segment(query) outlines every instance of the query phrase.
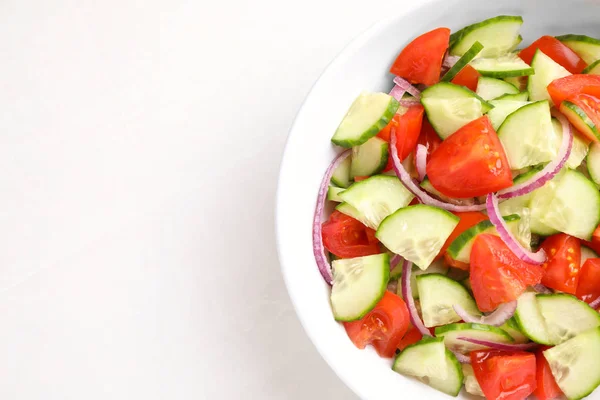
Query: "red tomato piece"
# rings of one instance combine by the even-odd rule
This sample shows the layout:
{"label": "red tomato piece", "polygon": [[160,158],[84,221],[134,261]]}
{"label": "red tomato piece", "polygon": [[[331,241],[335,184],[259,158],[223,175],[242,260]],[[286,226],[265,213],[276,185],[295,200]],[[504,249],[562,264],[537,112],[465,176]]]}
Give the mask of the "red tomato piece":
{"label": "red tomato piece", "polygon": [[354,179],[355,182],[359,182],[369,178],[371,176],[355,176]]}
{"label": "red tomato piece", "polygon": [[386,291],[383,297],[371,312],[360,320],[351,322],[345,322],[344,326],[348,335],[354,344],[360,349],[364,349],[367,344],[371,344],[376,350],[379,355],[383,357],[393,357],[397,349],[409,327],[410,319],[407,307],[403,299],[390,291]]}
{"label": "red tomato piece", "polygon": [[563,395],[561,390],[558,386],[553,376],[549,365],[542,352],[550,347],[543,346],[545,347],[535,353],[536,359],[536,375],[537,387],[533,393],[538,400],[551,400]]}
{"label": "red tomato piece", "polygon": [[592,95],[597,94],[600,90],[600,75],[578,74],[580,75],[573,75],[554,80],[547,88],[547,90],[551,97],[555,105],[559,105],[568,98],[578,94],[583,93]]}
{"label": "red tomato piece", "polygon": [[581,268],[579,279],[579,283],[576,292],[576,296],[580,299],[588,303],[590,303],[600,297],[600,258],[590,258],[585,261]]}
{"label": "red tomato piece", "polygon": [[513,182],[509,164],[502,145],[487,116],[482,117],[469,123],[443,141],[436,151],[432,154],[426,169],[427,175],[432,185],[444,195],[456,198],[468,198],[482,196],[511,186]]}
{"label": "red tomato piece", "polygon": [[523,293],[528,286],[540,283],[545,271],[539,266],[526,263],[518,258],[498,236],[487,234],[479,234],[474,242],[470,258],[470,280],[473,292],[478,308],[484,312],[493,311],[500,304],[515,300]]}
{"label": "red tomato piece", "polygon": [[487,351],[475,351],[470,353],[471,362],[475,376],[487,400],[523,400],[533,393],[536,388],[536,359],[534,354],[525,352],[508,352],[497,350],[491,350]]}
{"label": "red tomato piece", "polygon": [[441,145],[442,141],[428,120],[425,118],[423,119],[422,128],[418,140],[417,144],[425,146],[428,151],[427,162],[429,159],[431,154]]}
{"label": "red tomato piece", "polygon": [[[580,108],[589,117],[596,127],[600,127],[600,98],[587,94],[582,93],[569,97],[567,100]],[[585,137],[592,141],[599,142],[599,139],[591,132],[589,128],[584,125],[580,117],[566,112],[563,104],[560,108],[561,112],[563,112],[569,120],[577,129]]]}
{"label": "red tomato piece", "polygon": [[519,57],[528,64],[531,64],[532,60],[537,49],[540,49],[545,54],[573,74],[580,74],[587,66],[584,60],[579,57],[575,52],[554,37],[550,36],[543,36],[524,49],[519,53]]}
{"label": "red tomato piece", "polygon": [[395,61],[390,69],[390,72],[403,78],[414,84],[419,83],[427,85],[432,85],[439,82],[442,64],[445,53],[449,45],[450,29],[446,28],[438,28],[416,38],[404,48]]}
{"label": "red tomato piece", "polygon": [[375,231],[367,227],[357,220],[335,210],[327,221],[322,224],[322,237],[325,248],[330,252],[341,258],[351,258],[377,254],[381,252],[379,246],[378,241],[375,237]]}
{"label": "red tomato piece", "polygon": [[470,264],[459,261],[452,259],[448,253],[446,252],[444,255],[444,259],[446,263],[450,266],[461,270],[468,271],[470,270]]}
{"label": "red tomato piece", "polygon": [[548,261],[541,266],[545,269],[545,273],[542,279],[542,284],[550,288],[572,294],[576,294],[577,285],[579,280],[581,255],[581,245],[578,239],[563,233],[548,237],[541,245],[548,257]]}
{"label": "red tomato piece", "polygon": [[436,257],[436,259],[441,258],[445,254],[447,249],[454,240],[461,234],[466,230],[483,221],[489,219],[486,215],[480,212],[454,212],[452,213],[460,218],[460,219],[458,224],[447,239],[442,248]]}
{"label": "red tomato piece", "polygon": [[479,78],[481,75],[476,69],[471,66],[467,64],[452,80],[451,83],[464,86],[471,90],[475,92],[477,88]]}
{"label": "red tomato piece", "polygon": [[404,336],[398,345],[398,349],[402,351],[403,350],[408,346],[413,344],[416,343],[422,339],[422,335],[420,331],[418,329],[411,325],[408,331]]}
{"label": "red tomato piece", "polygon": [[[391,127],[390,134],[396,134],[396,151],[401,161],[403,161],[415,150],[420,134],[423,122],[424,108],[421,104],[412,106],[402,115],[398,114],[393,118],[398,120],[396,125]],[[384,172],[392,169],[392,157],[390,155]]]}
{"label": "red tomato piece", "polygon": [[377,134],[377,137],[381,138],[389,143],[390,139],[390,136],[392,127],[397,127],[398,125],[399,120],[400,116],[399,114],[395,114],[391,121]]}

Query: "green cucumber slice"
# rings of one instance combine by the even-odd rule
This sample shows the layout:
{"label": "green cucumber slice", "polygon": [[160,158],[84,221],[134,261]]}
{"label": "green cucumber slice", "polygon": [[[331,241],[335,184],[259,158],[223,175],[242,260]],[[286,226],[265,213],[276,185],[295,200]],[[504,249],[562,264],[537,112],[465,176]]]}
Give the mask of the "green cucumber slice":
{"label": "green cucumber slice", "polygon": [[532,192],[528,206],[530,210],[530,228],[532,233],[543,236],[549,236],[558,233],[557,230],[547,225],[542,221],[554,196],[558,183],[564,174],[565,169],[563,169],[550,181],[540,188]]}
{"label": "green cucumber slice", "polygon": [[[413,265],[411,276],[411,287],[412,295],[414,299],[419,299],[419,292],[416,277],[421,275],[432,274],[438,274],[445,275],[448,273],[449,267],[444,264],[443,260],[439,259],[434,261],[426,270],[422,270],[419,268]],[[402,298],[402,289],[400,285],[396,293]],[[401,270],[401,265],[399,265],[400,269]]]}
{"label": "green cucumber slice", "polygon": [[527,90],[526,89],[527,81],[528,77],[505,77],[507,78],[503,78],[503,80],[514,85],[516,87],[521,91]]}
{"label": "green cucumber slice", "polygon": [[387,164],[388,158],[388,143],[384,140],[377,137],[371,137],[368,141],[361,145],[352,148],[352,154],[350,174],[353,178],[359,176],[371,176],[379,173],[384,169]]}
{"label": "green cucumber slice", "polygon": [[550,345],[551,341],[544,317],[542,315],[535,293],[531,292],[525,292],[517,299],[517,308],[513,317],[517,323],[519,328],[522,333],[534,342],[546,345]]}
{"label": "green cucumber slice", "polygon": [[583,265],[587,259],[592,258],[598,258],[599,256],[595,251],[586,246],[582,245],[581,246],[581,260],[580,265]]}
{"label": "green cucumber slice", "polygon": [[509,94],[518,94],[519,90],[513,85],[509,83],[502,80],[483,76],[478,79],[478,82],[476,92],[477,95],[486,100],[492,100],[504,95]]}
{"label": "green cucumber slice", "polygon": [[440,82],[440,83],[433,85],[426,89],[421,93],[421,98],[453,99],[462,98],[474,98],[480,101],[482,105],[482,112],[485,113],[494,108],[491,104],[480,97],[474,92],[465,87],[448,82]]}
{"label": "green cucumber slice", "polygon": [[563,113],[575,127],[581,133],[590,138],[596,138],[600,140],[600,127],[596,126],[589,116],[577,105],[567,100],[566,100],[561,103],[560,108],[561,113]]}
{"label": "green cucumber slice", "polygon": [[490,103],[495,107],[487,113],[488,117],[493,127],[497,131],[508,116],[516,111],[521,108],[532,103],[525,101],[519,101],[503,99],[499,99],[495,100],[491,100]]}
{"label": "green cucumber slice", "polygon": [[533,75],[535,72],[533,68],[527,64],[515,54],[509,54],[495,58],[479,58],[474,60],[469,64],[481,74],[488,77],[497,78],[516,77]]}
{"label": "green cucumber slice", "polygon": [[367,221],[363,219],[363,215],[356,209],[348,203],[342,202],[335,207],[336,210],[342,213],[360,221],[361,222],[365,225],[367,225]]}
{"label": "green cucumber slice", "polygon": [[462,369],[461,365],[453,354],[445,348],[442,340],[437,338],[425,338],[413,345],[406,347],[396,358],[392,367],[394,371],[401,374],[415,377],[432,387],[442,392],[452,396],[457,396],[462,387],[463,379]]}
{"label": "green cucumber slice", "polygon": [[414,263],[421,269],[427,269],[442,247],[444,243],[459,222],[459,218],[448,211],[426,205],[413,205],[401,209],[392,214],[382,221],[375,235],[388,249]]}
{"label": "green cucumber slice", "polygon": [[514,341],[512,337],[502,329],[493,326],[473,323],[458,323],[437,327],[435,331],[436,336],[444,338],[444,343],[448,349],[462,353],[468,353],[477,350],[486,349],[488,347],[457,339],[461,337],[491,341],[502,343],[513,343]]}
{"label": "green cucumber slice", "polygon": [[354,321],[360,319],[373,309],[383,296],[386,289],[389,277],[389,257],[387,253],[349,259],[337,259],[332,262],[333,276],[333,285],[331,293],[331,302],[334,316],[337,321]]}
{"label": "green cucumber slice", "polygon": [[510,336],[514,339],[515,343],[520,344],[529,342],[529,338],[524,335],[514,317],[512,317],[504,324],[500,328],[507,332]]}
{"label": "green cucumber slice", "polygon": [[555,37],[580,56],[588,65],[600,59],[600,40],[598,39],[583,35],[569,34]]}
{"label": "green cucumber slice", "polygon": [[574,170],[567,170],[558,182],[552,198],[545,213],[541,218],[541,222],[547,226],[556,230],[579,238],[583,240],[590,240],[593,232],[600,221],[600,193],[596,185],[579,172]]}
{"label": "green cucumber slice", "polygon": [[600,314],[586,303],[569,294],[560,293],[562,294],[538,294],[536,297],[541,314],[545,321],[551,344],[559,344],[587,330],[600,326]]}
{"label": "green cucumber slice", "polygon": [[589,152],[586,159],[587,166],[590,177],[597,185],[600,185],[600,144],[596,143],[592,143],[590,147]]}
{"label": "green cucumber slice", "polygon": [[353,182],[352,178],[350,174],[351,162],[351,157],[347,157],[342,161],[334,171],[331,178],[331,183],[338,187],[345,188],[349,187]]}
{"label": "green cucumber slice", "polygon": [[600,75],[600,59],[598,60],[586,67],[582,73],[586,74],[599,75]]}
{"label": "green cucumber slice", "polygon": [[339,195],[342,192],[347,189],[333,186],[329,186],[328,189],[327,196],[327,200],[340,203],[338,202],[343,202],[343,201]]}
{"label": "green cucumber slice", "polygon": [[397,210],[407,206],[412,200],[414,196],[402,183],[397,177],[385,175],[377,175],[356,183],[339,195],[342,201],[353,207],[358,213],[359,217],[359,221],[364,221],[365,225],[373,229],[377,229],[382,220]]}
{"label": "green cucumber slice", "polygon": [[426,327],[431,327],[438,326],[460,321],[462,319],[453,309],[453,305],[459,305],[468,312],[473,315],[481,315],[473,298],[466,288],[459,283],[441,274],[426,274],[415,277],[420,295],[420,302],[423,321]]}
{"label": "green cucumber slice", "polygon": [[485,397],[485,396],[474,374],[473,367],[469,364],[462,364],[463,373],[464,379],[464,383],[466,392],[474,395],[479,396]]}
{"label": "green cucumber slice", "polygon": [[516,94],[506,94],[501,96],[494,100],[520,101],[523,102],[527,102],[529,98],[529,96],[528,92],[520,92]]}
{"label": "green cucumber slice", "polygon": [[[575,134],[573,136],[573,143],[570,155],[566,163],[566,168],[574,169],[578,167],[586,157],[588,153],[589,149],[588,145],[579,135]],[[557,144],[556,151],[557,155],[558,153],[562,139],[562,132],[563,132],[561,123],[555,118],[552,119],[553,130],[555,134],[555,141]]]}
{"label": "green cucumber slice", "polygon": [[[530,217],[531,213],[529,206],[530,200],[533,195],[534,192],[508,199],[499,204],[500,215],[507,216],[514,214],[521,216],[525,216]],[[515,185],[528,180],[532,178],[541,168],[534,168],[517,176],[512,180]]]}
{"label": "green cucumber slice", "polygon": [[553,375],[558,385],[569,400],[581,399],[589,395],[600,383],[600,328],[595,328],[582,333],[571,339],[561,344],[551,348],[543,352],[544,356],[548,362]]}
{"label": "green cucumber slice", "polygon": [[524,20],[519,16],[497,16],[466,27],[457,32],[450,37],[450,54],[461,56],[467,52],[477,40],[485,47],[481,53],[481,57],[493,57],[507,52],[514,48],[515,44],[519,42],[519,32]]}
{"label": "green cucumber slice", "polygon": [[557,154],[556,136],[554,132],[551,120],[550,107],[548,101],[540,101],[521,107],[507,117],[498,130],[498,136],[504,147],[511,169],[519,169],[553,160]]}
{"label": "green cucumber slice", "polygon": [[384,93],[362,93],[353,103],[340,124],[332,138],[332,142],[337,145],[348,148],[355,146],[361,145],[374,136],[389,123],[395,114],[399,107],[399,102],[389,95]]}
{"label": "green cucumber slice", "polygon": [[449,82],[456,77],[457,74],[472,60],[480,53],[483,48],[482,44],[476,41],[467,52],[463,55],[460,58],[446,73],[441,80],[443,82]]}
{"label": "green cucumber slice", "polygon": [[571,73],[559,64],[538,49],[535,53],[531,65],[535,69],[535,74],[529,77],[527,89],[529,94],[529,98],[533,101],[547,100],[552,104],[553,104],[550,96],[547,90],[548,85],[555,80],[561,78],[571,75]]}

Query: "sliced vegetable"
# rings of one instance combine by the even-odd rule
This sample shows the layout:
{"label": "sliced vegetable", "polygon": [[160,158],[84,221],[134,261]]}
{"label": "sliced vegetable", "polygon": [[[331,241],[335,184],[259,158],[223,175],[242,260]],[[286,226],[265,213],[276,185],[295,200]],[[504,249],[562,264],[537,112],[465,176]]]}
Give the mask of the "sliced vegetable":
{"label": "sliced vegetable", "polygon": [[543,265],[545,272],[542,280],[542,284],[553,289],[568,293],[575,294],[579,280],[581,252],[580,241],[574,237],[561,233],[547,238],[542,244],[541,247],[549,258]]}
{"label": "sliced vegetable", "polygon": [[388,158],[388,143],[385,141],[377,137],[373,137],[361,145],[352,148],[352,156],[351,169],[350,173],[353,178],[359,176],[369,176],[378,174],[385,168]]}
{"label": "sliced vegetable", "polygon": [[466,87],[467,88],[472,91],[476,91],[478,83],[478,80],[481,74],[471,66],[467,64],[456,76],[451,82],[454,84]]}
{"label": "sliced vegetable", "polygon": [[527,88],[529,95],[529,99],[533,101],[547,100],[551,101],[551,98],[546,88],[549,84],[555,80],[572,74],[566,69],[544,53],[539,49],[537,49],[533,57],[531,64],[535,71],[535,74],[530,77],[529,76]]}
{"label": "sliced vegetable", "polygon": [[551,341],[545,319],[542,315],[535,293],[531,292],[525,292],[518,299],[514,318],[522,332],[530,339],[537,343],[549,345]]}
{"label": "sliced vegetable", "polygon": [[473,368],[470,364],[470,356],[469,358],[469,363],[462,365],[463,370],[465,390],[469,393],[476,396],[480,396],[484,397],[485,396],[474,374]]}
{"label": "sliced vegetable", "polygon": [[340,193],[346,189],[342,188],[341,188],[333,186],[329,186],[328,188],[327,195],[327,200],[329,201],[338,202],[338,203],[343,201],[339,196]]}
{"label": "sliced vegetable", "polygon": [[477,350],[489,348],[488,346],[469,342],[458,338],[467,338],[485,340],[497,343],[504,343],[508,344],[513,343],[513,339],[506,332],[499,328],[492,326],[473,323],[459,323],[441,326],[436,328],[435,333],[437,337],[443,337],[446,345],[450,350],[465,354]]}
{"label": "sliced vegetable", "polygon": [[588,66],[583,72],[584,74],[599,75],[600,75],[600,59],[598,59],[598,60]]}
{"label": "sliced vegetable", "polygon": [[569,34],[556,37],[556,38],[576,53],[582,58],[585,63],[590,64],[600,59],[600,40],[584,35],[579,35]]}
{"label": "sliced vegetable", "polygon": [[479,96],[485,100],[492,100],[497,98],[506,94],[516,94],[520,91],[513,85],[509,83],[502,80],[483,76],[479,78],[476,92],[478,96]]}
{"label": "sliced vegetable", "polygon": [[371,255],[380,253],[378,242],[375,236],[375,231],[367,227],[362,223],[356,219],[340,212],[338,209],[346,203],[342,203],[331,215],[327,221],[322,226],[322,242],[328,251],[341,258],[350,258]]}
{"label": "sliced vegetable", "polygon": [[[542,350],[536,352],[536,377],[537,385],[536,389],[533,393],[538,400],[553,400],[563,395],[553,376],[549,365],[544,355]],[[543,350],[549,349],[547,347]]]}
{"label": "sliced vegetable", "polygon": [[430,332],[424,325],[418,313],[413,296],[412,291],[411,285],[412,265],[412,261],[404,260],[402,268],[402,280],[401,282],[402,296],[405,300],[408,307],[409,314],[411,322],[419,331],[423,336],[433,336]]}
{"label": "sliced vegetable", "polygon": [[553,81],[547,88],[554,104],[559,105],[568,98],[581,93],[589,94],[600,93],[600,76],[596,75],[572,75]]}
{"label": "sliced vegetable", "polygon": [[511,301],[501,305],[492,313],[485,316],[480,316],[479,310],[475,313],[466,309],[460,304],[456,302],[453,307],[459,317],[466,322],[497,326],[502,326],[510,319],[511,319],[516,309],[517,305],[517,301]]}
{"label": "sliced vegetable", "polygon": [[421,181],[425,178],[426,172],[427,155],[427,150],[425,146],[419,144],[416,151],[415,160],[417,172],[419,176],[419,180]]}
{"label": "sliced vegetable", "polygon": [[531,103],[527,101],[503,100],[498,99],[496,100],[491,100],[490,103],[495,107],[489,111],[487,115],[494,129],[498,130],[509,115],[513,113],[519,109]]}
{"label": "sliced vegetable", "polygon": [[480,53],[483,48],[482,44],[478,42],[475,42],[464,55],[461,56],[441,79],[442,82],[448,82],[452,81],[463,68]]}
{"label": "sliced vegetable", "polygon": [[533,58],[538,49],[573,74],[580,74],[586,66],[586,63],[574,52],[557,39],[551,36],[543,36],[534,42],[528,47],[519,53],[519,57],[523,59],[526,63],[531,64]]}
{"label": "sliced vegetable", "polygon": [[588,154],[586,159],[587,163],[588,172],[592,180],[598,185],[600,185],[600,143],[592,143]]}
{"label": "sliced vegetable", "polygon": [[341,160],[333,171],[330,179],[331,183],[337,186],[342,188],[346,188],[350,186],[352,182],[352,178],[350,174],[351,162],[351,157],[347,157],[351,154],[347,152],[342,160]]}
{"label": "sliced vegetable", "polygon": [[523,352],[509,352],[497,350],[489,350],[487,351],[476,351],[471,353],[471,361],[477,381],[480,383],[481,388],[487,399],[518,400],[523,400],[533,393],[536,387],[536,360],[534,354]]}
{"label": "sliced vegetable", "polygon": [[497,16],[466,27],[450,36],[450,54],[460,56],[466,53],[473,44],[478,41],[485,47],[481,54],[482,57],[494,57],[505,53],[509,51],[513,48],[515,43],[519,41],[519,33],[523,20],[521,16]]}
{"label": "sliced vegetable", "polygon": [[577,297],[589,304],[600,298],[600,258],[590,258],[584,262],[581,268],[579,284],[578,284],[576,292]]}
{"label": "sliced vegetable", "polygon": [[494,58],[479,58],[472,61],[471,64],[478,72],[484,76],[495,78],[517,77],[533,75],[535,73],[534,69],[515,54],[510,54]]}
{"label": "sliced vegetable", "polygon": [[560,110],[578,130],[582,134],[588,139],[596,142],[600,142],[600,99],[591,95],[583,94],[579,94],[569,98],[561,103]]}
{"label": "sliced vegetable", "polygon": [[559,294],[537,294],[536,297],[540,311],[546,324],[551,344],[560,344],[584,331],[600,326],[600,314],[584,302],[571,295],[561,293]]}

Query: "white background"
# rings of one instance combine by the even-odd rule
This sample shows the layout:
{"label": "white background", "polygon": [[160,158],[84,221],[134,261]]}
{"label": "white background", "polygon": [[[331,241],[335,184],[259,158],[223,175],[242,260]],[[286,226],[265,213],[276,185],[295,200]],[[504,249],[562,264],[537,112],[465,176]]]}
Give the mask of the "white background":
{"label": "white background", "polygon": [[0,0],[0,398],[8,400],[31,399],[355,399],[319,356],[297,321],[279,271],[274,234],[274,198],[278,169],[286,136],[296,113],[313,82],[347,42],[381,18],[408,6],[397,0],[303,0],[140,1],[132,0]]}

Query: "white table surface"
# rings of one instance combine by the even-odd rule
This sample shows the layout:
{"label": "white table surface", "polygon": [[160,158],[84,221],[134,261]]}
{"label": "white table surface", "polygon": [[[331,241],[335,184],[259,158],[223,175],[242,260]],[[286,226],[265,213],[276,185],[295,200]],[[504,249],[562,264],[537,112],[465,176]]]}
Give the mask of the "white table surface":
{"label": "white table surface", "polygon": [[351,399],[355,398],[323,361],[305,335],[295,315],[280,274],[274,239],[274,194],[282,151],[292,120],[313,82],[348,41],[391,11],[415,5],[396,0],[307,0],[296,2],[277,0],[168,1],[118,0],[7,0],[0,2],[0,396],[5,400],[127,399]]}

